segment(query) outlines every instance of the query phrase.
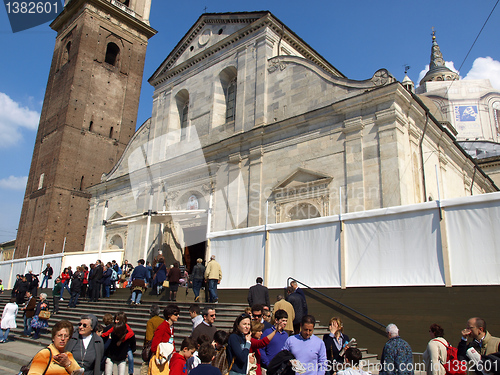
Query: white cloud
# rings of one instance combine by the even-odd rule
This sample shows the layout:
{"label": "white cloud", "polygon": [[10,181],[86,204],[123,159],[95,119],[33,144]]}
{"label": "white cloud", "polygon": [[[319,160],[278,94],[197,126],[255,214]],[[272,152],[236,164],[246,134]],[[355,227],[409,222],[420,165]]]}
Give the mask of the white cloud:
{"label": "white cloud", "polygon": [[[420,71],[418,79],[416,83],[416,84],[418,87],[421,80],[429,70],[429,65],[426,65],[424,69]],[[454,62],[452,61],[445,61],[445,66],[457,73],[459,73],[458,72],[454,66]]]}
{"label": "white cloud", "polygon": [[0,179],[0,189],[19,190],[24,190],[26,187],[28,177],[26,176],[18,177],[12,176],[7,177],[9,178]]}
{"label": "white cloud", "polygon": [[23,139],[21,130],[23,128],[31,131],[36,130],[38,125],[40,114],[39,112],[31,110],[27,107],[24,107],[10,98],[9,96],[4,93],[0,92],[0,133],[2,136],[0,139],[0,148],[4,148],[15,145]]}
{"label": "white cloud", "polygon": [[489,79],[493,87],[500,90],[500,61],[497,61],[488,56],[489,57],[480,57],[475,60],[470,71],[469,71],[464,79],[465,80],[485,79]]}

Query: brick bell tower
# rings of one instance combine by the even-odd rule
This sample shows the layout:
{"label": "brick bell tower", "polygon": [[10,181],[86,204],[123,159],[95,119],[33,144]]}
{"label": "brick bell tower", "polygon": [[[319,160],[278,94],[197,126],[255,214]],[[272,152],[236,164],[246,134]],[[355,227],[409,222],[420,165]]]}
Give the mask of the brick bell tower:
{"label": "brick bell tower", "polygon": [[101,175],[110,171],[120,157],[136,129],[137,114],[146,50],[148,40],[157,32],[149,26],[150,0],[65,0],[65,9],[50,25],[57,33],[56,41],[21,214],[16,243],[16,258],[26,257],[28,250],[30,256],[41,255],[45,245],[45,254],[65,252],[83,251],[85,239],[90,195],[86,192],[86,188],[100,182]]}

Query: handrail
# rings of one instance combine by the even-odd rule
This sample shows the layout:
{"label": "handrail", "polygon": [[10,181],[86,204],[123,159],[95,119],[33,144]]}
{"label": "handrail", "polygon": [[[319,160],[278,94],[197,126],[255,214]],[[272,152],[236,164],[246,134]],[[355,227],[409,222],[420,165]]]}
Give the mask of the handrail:
{"label": "handrail", "polygon": [[316,289],[309,286],[292,277],[288,277],[287,280],[287,285],[290,285],[290,280],[292,280],[306,287],[311,290],[312,290],[326,298],[357,314],[365,318],[366,319],[370,320],[370,321],[379,325],[385,329],[386,327],[387,326],[371,318],[356,310],[325,294]]}

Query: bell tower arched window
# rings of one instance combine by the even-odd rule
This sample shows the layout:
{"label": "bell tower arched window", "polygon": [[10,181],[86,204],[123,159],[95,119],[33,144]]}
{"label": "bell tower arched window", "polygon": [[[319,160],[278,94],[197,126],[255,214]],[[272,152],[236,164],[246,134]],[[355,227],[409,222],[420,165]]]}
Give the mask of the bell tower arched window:
{"label": "bell tower arched window", "polygon": [[105,62],[111,65],[116,66],[117,63],[119,59],[120,48],[119,50],[119,48],[115,43],[112,42],[108,43],[106,51]]}

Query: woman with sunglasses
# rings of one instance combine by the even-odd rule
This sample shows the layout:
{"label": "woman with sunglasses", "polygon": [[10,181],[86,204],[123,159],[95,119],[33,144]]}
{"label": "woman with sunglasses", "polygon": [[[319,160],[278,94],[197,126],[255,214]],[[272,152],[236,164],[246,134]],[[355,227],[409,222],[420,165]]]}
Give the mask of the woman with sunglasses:
{"label": "woman with sunglasses", "polygon": [[173,344],[175,351],[174,334],[174,323],[177,322],[179,316],[180,310],[178,306],[174,304],[171,304],[166,306],[163,313],[164,315],[165,321],[159,325],[154,334],[151,346],[151,353],[155,354],[159,344],[165,342],[169,342]]}
{"label": "woman with sunglasses", "polygon": [[77,331],[73,334],[68,343],[66,349],[73,354],[73,357],[84,371],[84,375],[88,375],[101,374],[100,368],[102,359],[104,354],[104,346],[102,338],[94,332],[98,322],[97,316],[90,314],[86,314],[81,316]]}
{"label": "woman with sunglasses", "polygon": [[229,337],[227,351],[227,357],[230,368],[229,375],[246,374],[248,365],[250,346],[251,348],[251,334],[250,330],[251,326],[251,320],[249,315],[245,313],[237,317],[233,325],[233,330]]}

